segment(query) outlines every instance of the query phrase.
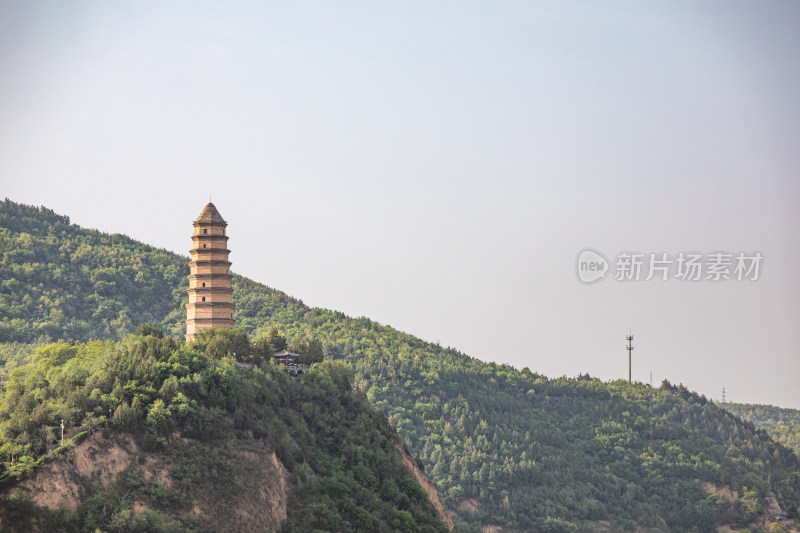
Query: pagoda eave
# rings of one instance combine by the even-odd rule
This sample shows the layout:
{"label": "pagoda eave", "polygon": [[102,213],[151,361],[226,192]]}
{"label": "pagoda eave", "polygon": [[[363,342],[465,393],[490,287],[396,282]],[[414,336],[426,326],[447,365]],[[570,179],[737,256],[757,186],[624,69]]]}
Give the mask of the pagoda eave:
{"label": "pagoda eave", "polygon": [[233,264],[229,261],[223,260],[215,260],[205,259],[203,260],[193,260],[189,262],[189,266],[198,265],[198,266],[203,265],[209,265],[213,264],[220,265],[229,265]]}
{"label": "pagoda eave", "polygon": [[230,302],[190,302],[186,304],[186,308],[192,307],[196,308],[201,307],[217,307],[221,309],[226,308],[234,309],[235,305]]}

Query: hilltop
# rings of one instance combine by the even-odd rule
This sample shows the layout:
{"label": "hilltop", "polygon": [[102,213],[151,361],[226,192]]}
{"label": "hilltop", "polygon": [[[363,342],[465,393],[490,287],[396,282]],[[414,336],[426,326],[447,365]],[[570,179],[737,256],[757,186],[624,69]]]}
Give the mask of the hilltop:
{"label": "hilltop", "polygon": [[[349,370],[341,361],[315,365],[309,373],[292,378],[275,366],[266,364],[257,369],[242,368],[231,357],[210,358],[175,338],[139,333],[119,342],[59,343],[40,347],[30,363],[13,371],[0,399],[0,486],[5,486],[4,503],[0,510],[0,529],[16,531],[285,531],[392,531],[447,532],[436,512],[437,498],[424,491],[416,479],[422,478],[383,414],[371,408],[362,394],[350,389]],[[65,426],[65,442],[60,443],[60,420]]]}
{"label": "hilltop", "polygon": [[[366,318],[353,318],[336,311],[311,308],[277,290],[235,274],[233,281],[236,325],[258,340],[275,328],[289,340],[322,342],[326,360],[346,362],[353,371],[352,383],[382,412],[423,466],[462,532],[531,530],[550,531],[684,530],[715,531],[718,525],[766,526],[767,497],[773,492],[782,510],[796,518],[800,501],[800,462],[795,454],[761,431],[684,387],[666,382],[659,388],[621,382],[604,383],[589,376],[550,379],[531,370],[478,361],[454,349],[429,343]],[[33,344],[69,338],[85,341],[92,337],[118,340],[144,322],[156,322],[171,335],[182,335],[188,258],[156,249],[119,235],[109,235],[79,228],[52,211],[6,202],[0,206],[0,276],[4,280],[0,297],[0,356],[8,369],[30,358]]]}

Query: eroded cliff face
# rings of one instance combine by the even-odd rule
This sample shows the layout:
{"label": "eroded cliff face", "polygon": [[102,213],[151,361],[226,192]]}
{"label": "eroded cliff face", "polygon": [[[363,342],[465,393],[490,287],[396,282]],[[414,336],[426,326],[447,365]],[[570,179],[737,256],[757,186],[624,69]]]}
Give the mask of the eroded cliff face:
{"label": "eroded cliff face", "polygon": [[80,491],[87,487],[89,483],[95,483],[103,489],[108,489],[116,480],[119,474],[134,462],[142,451],[130,435],[117,435],[105,440],[98,433],[83,442],[67,453],[64,459],[45,463],[33,477],[22,481],[7,492],[21,492],[29,496],[39,506],[55,509],[62,506],[73,512],[77,510],[80,500]]}
{"label": "eroded cliff face", "polygon": [[454,523],[452,519],[442,503],[433,485],[424,473],[420,470],[416,464],[400,445],[395,446],[401,455],[404,463],[413,474],[427,495],[435,509],[439,517],[445,525],[450,531],[454,531],[455,527]]}
{"label": "eroded cliff face", "polygon": [[[173,461],[167,453],[144,453],[133,435],[116,434],[106,438],[97,432],[73,449],[62,459],[44,464],[33,477],[22,481],[4,491],[3,497],[16,493],[27,495],[36,505],[53,510],[62,507],[74,512],[78,510],[82,497],[92,485],[101,491],[111,491],[123,473],[140,473],[143,479],[168,492],[176,484],[172,474]],[[238,531],[275,531],[286,517],[290,489],[288,473],[273,452],[256,448],[231,451],[233,467],[226,474],[235,477],[238,491],[229,498],[222,499],[211,497],[207,491],[198,490],[184,505],[160,510],[163,514],[176,517],[192,515],[215,530]],[[142,499],[130,502],[132,512],[138,513],[153,507],[151,503]],[[213,483],[216,479],[203,479],[199,484]],[[176,441],[189,442],[177,436]],[[0,527],[4,526],[0,515]]]}
{"label": "eroded cliff face", "polygon": [[[184,497],[179,504],[154,505],[148,497],[133,497],[128,501],[133,514],[152,509],[169,518],[191,518],[216,531],[242,531],[263,532],[276,531],[286,518],[291,488],[288,473],[275,454],[256,442],[251,442],[248,447],[236,449],[207,447],[207,452],[225,456],[216,475],[193,477],[193,486],[198,490],[183,491]],[[35,505],[51,510],[66,509],[73,513],[77,512],[87,495],[96,492],[110,494],[122,490],[121,477],[145,480],[152,491],[176,494],[181,478],[175,469],[186,468],[187,463],[179,464],[175,450],[198,445],[175,434],[171,442],[172,453],[143,451],[137,439],[131,434],[113,434],[106,438],[96,432],[59,459],[42,465],[33,476],[5,489],[0,498],[20,493],[30,498]],[[430,481],[401,447],[396,445],[402,460],[423,488],[441,520],[449,530],[454,531],[454,525]],[[206,490],[210,486],[225,483],[233,489],[222,498],[218,491]],[[31,518],[24,530],[45,531],[46,527]],[[0,511],[0,530],[5,525]]]}

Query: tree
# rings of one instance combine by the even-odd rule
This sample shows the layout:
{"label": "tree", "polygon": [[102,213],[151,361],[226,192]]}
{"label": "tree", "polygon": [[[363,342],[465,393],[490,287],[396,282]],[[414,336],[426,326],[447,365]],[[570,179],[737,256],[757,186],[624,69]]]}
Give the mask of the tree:
{"label": "tree", "polygon": [[578,527],[576,524],[549,517],[539,522],[539,531],[547,533],[577,533]]}
{"label": "tree", "polygon": [[757,489],[746,487],[744,487],[743,493],[738,502],[738,519],[743,525],[751,522],[760,516],[764,508],[763,498],[762,498]]}
{"label": "tree", "polygon": [[308,350],[308,345],[305,339],[301,337],[295,337],[289,345],[288,348],[289,351],[300,354],[305,354]]}
{"label": "tree", "polygon": [[242,360],[250,356],[251,348],[249,340],[245,331],[241,329],[205,328],[196,334],[194,342],[194,346],[211,359],[217,359],[228,356],[234,357],[238,360]]}
{"label": "tree", "polygon": [[267,335],[267,341],[271,348],[273,353],[285,349],[287,345],[285,336],[281,335],[276,327],[272,327]]}
{"label": "tree", "polygon": [[259,336],[251,343],[252,355],[256,358],[263,360],[269,360],[274,352],[270,343],[266,336]]}
{"label": "tree", "polygon": [[158,338],[163,338],[164,334],[161,327],[154,323],[148,323],[140,325],[136,330],[134,334],[138,336],[152,336]]}
{"label": "tree", "polygon": [[146,418],[148,429],[159,435],[163,436],[168,435],[172,427],[173,422],[172,417],[173,414],[168,406],[167,407],[163,400],[159,398],[154,401],[150,408]]}
{"label": "tree", "polygon": [[309,365],[315,363],[321,363],[324,358],[322,344],[319,340],[314,339],[304,344],[299,361],[302,364]]}

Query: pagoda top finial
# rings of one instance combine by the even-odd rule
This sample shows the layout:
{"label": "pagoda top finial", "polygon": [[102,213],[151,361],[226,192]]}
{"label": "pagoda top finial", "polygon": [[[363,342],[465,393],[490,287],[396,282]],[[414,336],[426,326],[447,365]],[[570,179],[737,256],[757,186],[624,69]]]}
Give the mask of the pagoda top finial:
{"label": "pagoda top finial", "polygon": [[209,202],[204,208],[196,220],[195,219],[195,224],[204,224],[227,225],[225,220],[221,216],[214,204]]}

